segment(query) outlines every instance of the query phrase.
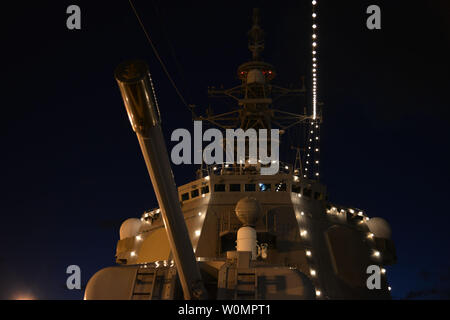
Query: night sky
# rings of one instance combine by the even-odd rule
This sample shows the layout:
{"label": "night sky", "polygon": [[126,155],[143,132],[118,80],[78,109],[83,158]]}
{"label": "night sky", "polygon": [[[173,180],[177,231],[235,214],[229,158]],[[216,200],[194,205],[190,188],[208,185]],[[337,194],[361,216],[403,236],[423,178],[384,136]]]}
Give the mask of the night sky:
{"label": "night sky", "polygon": [[[177,128],[192,128],[191,115],[176,94],[155,57],[127,1],[72,1],[9,2],[2,5],[1,32],[2,73],[1,157],[0,299],[11,299],[26,295],[39,299],[82,299],[83,291],[68,291],[65,286],[67,266],[74,264],[81,266],[83,285],[99,269],[112,265],[121,222],[157,205],[136,137],[131,129],[113,73],[115,67],[124,60],[137,57],[148,61],[159,100],[167,143],[171,148],[170,133]],[[363,209],[370,217],[381,216],[391,223],[399,263],[387,269],[394,299],[450,298],[449,215],[448,195],[450,155],[448,151],[450,68],[450,3],[446,1],[343,1],[319,0],[319,100],[324,102],[321,142],[321,178],[328,187],[330,201]],[[198,105],[199,114],[209,104],[206,88],[213,85],[229,87],[237,84],[236,67],[250,59],[246,34],[250,27],[252,8],[259,5],[262,12],[262,26],[266,33],[265,61],[272,63],[278,71],[276,82],[282,85],[299,82],[302,75],[310,80],[311,1],[239,1],[178,2],[157,0],[135,1],[135,6],[170,72],[188,103]],[[371,4],[380,5],[382,14],[382,30],[371,31],[366,28],[366,7]],[[82,14],[82,30],[75,31],[66,29],[66,8],[71,4],[80,5]],[[172,166],[178,186],[194,179],[195,166]],[[289,160],[293,154],[281,156]]]}

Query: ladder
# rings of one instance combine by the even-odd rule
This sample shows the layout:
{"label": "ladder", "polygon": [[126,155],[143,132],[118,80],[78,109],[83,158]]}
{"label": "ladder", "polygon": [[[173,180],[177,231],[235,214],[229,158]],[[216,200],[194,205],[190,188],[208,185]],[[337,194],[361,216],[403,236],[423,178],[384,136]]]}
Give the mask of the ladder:
{"label": "ladder", "polygon": [[154,296],[155,286],[156,281],[157,283],[157,274],[156,270],[148,270],[138,269],[137,271],[133,289],[131,297],[131,300],[148,300],[157,299],[159,298]]}
{"label": "ladder", "polygon": [[234,295],[234,300],[251,300],[258,298],[257,286],[258,288],[258,278],[254,269],[250,269],[244,270],[236,269],[236,283]]}

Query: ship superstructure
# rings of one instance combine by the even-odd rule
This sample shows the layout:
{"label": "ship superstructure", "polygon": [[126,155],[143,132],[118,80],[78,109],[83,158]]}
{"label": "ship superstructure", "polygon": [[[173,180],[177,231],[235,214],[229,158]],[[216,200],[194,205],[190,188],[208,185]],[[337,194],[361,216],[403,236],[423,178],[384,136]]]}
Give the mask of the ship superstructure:
{"label": "ship superstructure", "polygon": [[[248,157],[232,163],[203,165],[196,180],[178,187],[176,205],[163,191],[171,188],[158,181],[158,170],[170,170],[166,164],[156,166],[152,159],[151,139],[139,138],[160,206],[122,224],[116,251],[117,266],[106,268],[96,273],[89,282],[85,294],[85,299],[174,299],[207,297],[211,299],[385,299],[390,297],[384,266],[396,262],[395,249],[391,240],[389,224],[380,218],[369,218],[361,209],[335,205],[328,201],[326,187],[315,179],[308,179],[299,157],[294,165],[278,162],[279,172],[273,175],[261,175],[262,162],[252,163]],[[209,88],[210,97],[226,96],[235,100],[237,107],[229,112],[215,115],[211,114],[196,118],[223,130],[229,128],[280,129],[281,134],[297,125],[319,125],[320,115],[297,114],[276,108],[277,102],[287,96],[300,96],[306,93],[305,86],[296,89],[279,87],[271,82],[276,76],[275,68],[260,57],[264,47],[264,36],[256,10],[249,36],[249,48],[252,54],[251,60],[238,67],[237,74],[242,83],[230,89]],[[149,98],[154,92],[142,63],[131,62],[118,68],[116,75],[134,129],[138,135],[150,135],[153,126],[159,125],[157,106],[150,107],[149,115],[139,111],[135,105],[156,103],[156,99]],[[369,265],[381,266],[382,274],[381,290],[369,290],[367,286],[367,269]],[[180,222],[177,218],[178,203],[186,228],[173,231]],[[178,236],[186,230],[191,246],[184,246]],[[194,250],[195,259],[188,254],[180,254],[180,250]],[[189,283],[194,276],[196,284]],[[197,279],[196,267],[201,275]]]}

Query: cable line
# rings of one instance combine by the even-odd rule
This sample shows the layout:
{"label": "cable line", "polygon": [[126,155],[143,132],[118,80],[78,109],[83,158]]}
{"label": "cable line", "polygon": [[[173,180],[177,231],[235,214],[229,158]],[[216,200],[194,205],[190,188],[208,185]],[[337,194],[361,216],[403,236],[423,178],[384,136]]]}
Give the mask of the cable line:
{"label": "cable line", "polygon": [[151,39],[135,7],[132,2],[132,0],[129,0],[130,5],[147,39],[151,46],[156,57],[160,63],[162,68],[179,97],[184,105],[188,108],[194,118],[194,112],[187,102],[186,101],[170,75],[156,48]]}

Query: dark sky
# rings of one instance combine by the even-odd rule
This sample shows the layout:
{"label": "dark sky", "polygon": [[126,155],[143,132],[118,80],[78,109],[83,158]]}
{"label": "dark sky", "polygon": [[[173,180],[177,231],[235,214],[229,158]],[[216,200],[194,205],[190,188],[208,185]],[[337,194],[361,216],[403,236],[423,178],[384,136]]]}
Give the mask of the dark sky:
{"label": "dark sky", "polygon": [[[81,266],[83,285],[99,269],[113,264],[120,223],[127,218],[140,216],[143,210],[155,207],[156,202],[136,138],[131,129],[113,74],[115,66],[125,59],[142,58],[149,62],[160,104],[166,138],[176,127],[191,128],[190,115],[178,98],[154,56],[127,1],[74,1],[9,2],[2,6],[1,31],[2,63],[1,169],[0,298],[9,299],[21,294],[29,294],[41,299],[81,299],[82,291],[70,291],[65,288],[66,266],[73,264]],[[449,298],[450,280],[448,188],[450,156],[448,150],[449,127],[450,27],[450,3],[446,1],[341,1],[321,0],[319,5],[320,45],[319,97],[324,103],[324,122],[322,130],[322,181],[328,186],[330,199],[337,203],[362,208],[370,217],[381,216],[391,223],[399,263],[387,270],[394,298]],[[203,107],[207,105],[206,87],[212,85],[237,85],[236,67],[250,58],[246,34],[250,26],[252,6],[262,8],[262,24],[266,34],[265,59],[278,69],[278,84],[297,83],[302,75],[309,77],[310,61],[310,1],[232,1],[190,2],[135,0],[135,5],[169,70],[188,102]],[[82,13],[82,30],[69,32],[66,27],[66,7],[71,4],[80,5]],[[382,30],[370,31],[365,26],[368,4],[378,4],[382,11]],[[184,184],[194,177],[194,166],[174,167],[177,184]]]}

